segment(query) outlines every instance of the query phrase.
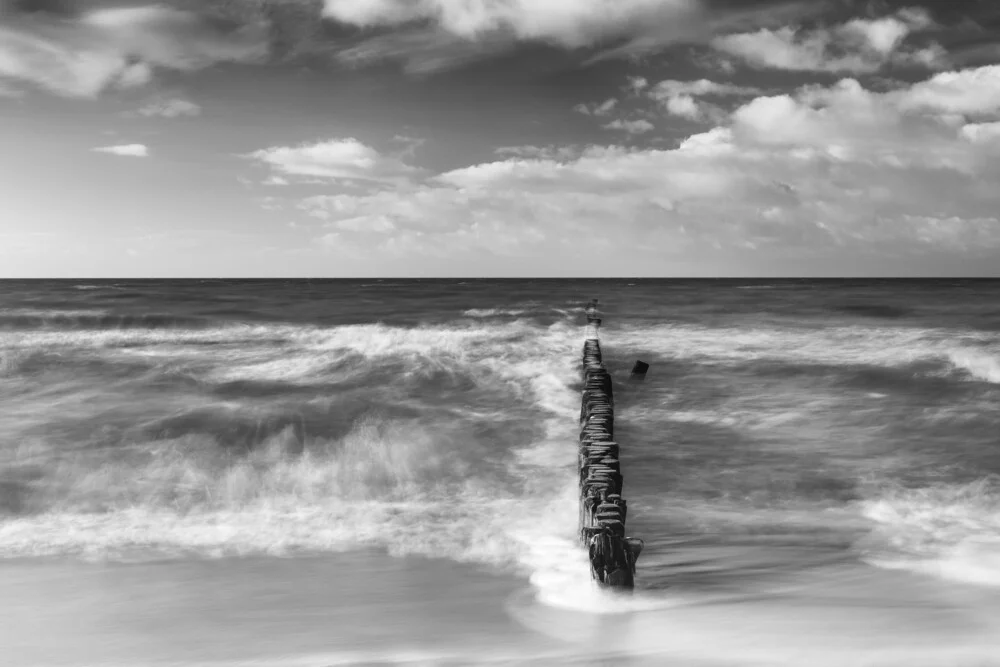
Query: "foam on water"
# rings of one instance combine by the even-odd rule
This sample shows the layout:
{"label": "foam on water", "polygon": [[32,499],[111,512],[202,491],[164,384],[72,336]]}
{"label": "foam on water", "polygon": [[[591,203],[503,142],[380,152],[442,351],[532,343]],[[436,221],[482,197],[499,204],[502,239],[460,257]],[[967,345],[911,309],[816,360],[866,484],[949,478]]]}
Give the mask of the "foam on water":
{"label": "foam on water", "polygon": [[790,361],[799,364],[842,366],[868,365],[890,367],[901,367],[923,362],[935,365],[922,372],[943,374],[959,371],[977,381],[1000,382],[1000,337],[994,332],[958,332],[947,329],[874,326],[827,326],[822,328],[754,327],[708,327],[685,324],[641,326],[625,326],[614,334],[622,344],[639,350],[650,350],[669,358],[692,360],[702,363],[731,364],[759,360]]}
{"label": "foam on water", "polygon": [[510,309],[502,309],[498,308],[482,309],[476,308],[466,310],[462,313],[467,317],[488,318],[488,317],[511,316],[515,317],[523,315],[531,311],[518,308]]}
{"label": "foam on water", "polygon": [[955,368],[964,370],[974,379],[987,382],[1000,384],[1000,355],[987,353],[979,350],[960,349],[947,352],[948,358]]}
{"label": "foam on water", "polygon": [[[220,452],[210,432],[132,442],[107,459],[103,449],[67,453],[36,439],[0,453],[0,463],[15,480],[12,492],[27,492],[34,508],[0,522],[0,555],[7,557],[74,555],[98,559],[336,552],[377,545],[396,555],[416,554],[485,563],[525,572],[548,600],[591,581],[585,557],[576,540],[575,448],[578,395],[569,388],[577,380],[578,328],[564,321],[546,327],[519,320],[488,326],[395,327],[383,325],[300,327],[281,325],[230,326],[196,330],[33,331],[3,334],[3,344],[15,354],[57,350],[109,360],[132,360],[170,367],[207,385],[237,381],[285,383],[296,386],[361,378],[383,363],[399,364],[403,374],[443,371],[507,393],[526,407],[498,411],[472,406],[460,411],[462,421],[449,425],[426,420],[368,416],[339,440],[307,435],[300,444],[291,425],[269,436],[245,457]],[[540,437],[514,447],[506,458],[480,449],[463,437],[463,428],[500,419],[517,420],[524,409],[534,410],[533,426]],[[7,418],[27,421],[23,431],[47,418],[44,409],[29,406]],[[217,401],[199,407],[177,403],[181,410],[239,411],[241,400]],[[121,403],[122,397],[98,388],[89,390],[91,406],[102,400]],[[506,460],[504,474],[498,477],[482,459]],[[566,563],[574,563],[571,578],[558,578]]]}
{"label": "foam on water", "polygon": [[109,315],[109,311],[105,309],[49,309],[27,308],[0,308],[0,321],[6,318],[31,318],[41,320],[72,320],[82,318],[101,318]]}
{"label": "foam on water", "polygon": [[[368,417],[336,441],[309,435],[300,445],[292,425],[272,434],[245,457],[221,455],[209,432],[135,442],[108,462],[90,452],[68,455],[36,441],[8,451],[5,462],[11,472],[45,465],[41,493],[41,508],[0,522],[0,554],[6,557],[75,555],[98,559],[336,552],[377,545],[396,555],[417,554],[490,564],[526,573],[544,603],[567,608],[614,613],[661,607],[664,601],[610,597],[592,584],[586,555],[577,538],[576,442],[579,396],[571,387],[577,381],[580,332],[567,309],[564,320],[545,327],[523,319],[494,324],[400,327],[377,324],[329,327],[278,325],[240,325],[192,330],[33,331],[3,334],[3,346],[17,354],[62,351],[109,361],[129,360],[173,370],[208,386],[233,382],[278,382],[301,388],[316,383],[363,381],[379,364],[399,364],[402,375],[444,372],[505,392],[536,412],[532,419],[539,436],[511,449],[500,477],[481,466],[484,452],[463,441],[461,424],[452,428],[419,419]],[[515,412],[470,406],[459,413],[466,424],[518,418]],[[200,407],[176,403],[183,412],[198,409],[239,414],[241,400],[217,401]],[[46,417],[33,409],[19,414],[36,422]],[[403,399],[421,406],[414,394]]]}
{"label": "foam on water", "polygon": [[883,568],[908,570],[958,582],[1000,587],[1000,478],[991,477],[963,485],[943,484],[927,488],[889,490],[879,497],[861,503],[863,515],[876,524],[874,533],[860,545],[868,562]]}

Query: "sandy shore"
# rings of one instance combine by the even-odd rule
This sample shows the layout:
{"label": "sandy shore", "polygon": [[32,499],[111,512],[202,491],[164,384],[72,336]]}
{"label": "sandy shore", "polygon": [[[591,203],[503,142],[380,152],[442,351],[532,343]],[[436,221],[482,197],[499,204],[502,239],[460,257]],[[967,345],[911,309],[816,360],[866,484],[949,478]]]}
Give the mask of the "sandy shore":
{"label": "sandy shore", "polygon": [[509,646],[544,648],[545,643],[505,612],[505,600],[526,585],[523,581],[451,562],[412,558],[398,559],[374,552],[286,559],[264,558],[95,564],[70,561],[9,561],[0,563],[0,639],[6,667],[24,666],[186,664],[341,664],[410,662],[437,664],[454,655],[475,655],[488,646],[493,653]]}
{"label": "sandy shore", "polygon": [[991,591],[955,585],[916,575],[840,564],[756,594],[704,595],[682,588],[659,594],[663,605],[639,605],[630,613],[599,615],[540,605],[525,580],[474,566],[420,558],[394,558],[376,551],[312,557],[185,560],[125,563],[89,563],[65,560],[0,561],[0,642],[5,667],[128,667],[173,665],[227,667],[238,665],[316,667],[343,665],[686,665],[924,665],[928,667],[1000,665],[1000,598]]}

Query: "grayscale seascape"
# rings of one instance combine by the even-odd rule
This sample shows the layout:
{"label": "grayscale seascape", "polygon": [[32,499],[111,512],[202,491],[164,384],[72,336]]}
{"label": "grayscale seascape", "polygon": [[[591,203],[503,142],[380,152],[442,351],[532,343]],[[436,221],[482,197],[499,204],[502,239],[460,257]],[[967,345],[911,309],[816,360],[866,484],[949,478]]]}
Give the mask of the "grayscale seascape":
{"label": "grayscale seascape", "polygon": [[1000,0],[0,0],[0,667],[1000,667]]}
{"label": "grayscale seascape", "polygon": [[[1000,455],[997,444],[1000,346],[996,280],[468,280],[108,281],[5,281],[0,304],[2,443],[0,450],[0,640],[8,665],[260,664],[989,665],[1000,656]],[[602,303],[604,360],[616,381],[616,424],[632,533],[646,540],[632,595],[599,590],[591,581],[586,553],[577,541],[576,452],[584,308],[593,296]],[[637,357],[652,365],[643,384],[625,382]]]}

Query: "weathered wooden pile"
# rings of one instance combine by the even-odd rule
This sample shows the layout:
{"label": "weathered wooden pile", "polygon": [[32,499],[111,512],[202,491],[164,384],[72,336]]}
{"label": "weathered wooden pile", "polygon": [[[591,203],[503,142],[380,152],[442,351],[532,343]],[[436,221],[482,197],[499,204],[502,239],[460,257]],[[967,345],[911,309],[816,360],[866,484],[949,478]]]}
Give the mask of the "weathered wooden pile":
{"label": "weathered wooden pile", "polygon": [[623,481],[619,456],[619,445],[614,439],[614,401],[611,377],[603,363],[598,333],[601,322],[594,299],[587,309],[587,332],[583,354],[583,390],[579,452],[580,506],[580,532],[583,543],[588,547],[592,574],[595,580],[604,586],[630,589],[634,587],[635,565],[643,546],[642,540],[625,537],[627,503],[622,497]]}

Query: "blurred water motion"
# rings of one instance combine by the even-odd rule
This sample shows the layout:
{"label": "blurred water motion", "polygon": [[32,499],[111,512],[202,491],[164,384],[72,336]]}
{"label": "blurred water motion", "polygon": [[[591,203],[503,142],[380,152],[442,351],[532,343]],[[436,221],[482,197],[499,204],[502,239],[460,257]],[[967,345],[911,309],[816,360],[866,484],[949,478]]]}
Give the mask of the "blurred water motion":
{"label": "blurred water motion", "polygon": [[[0,646],[4,665],[266,664],[811,665],[1000,665],[1000,453],[996,404],[1000,398],[1000,284],[988,281],[622,281],[276,281],[6,282],[0,300]],[[585,555],[576,543],[575,446],[583,308],[595,296],[607,311],[601,343],[618,388],[615,436],[621,443],[631,531],[646,540],[634,596],[610,597],[591,586]],[[639,358],[652,364],[644,384],[623,384]]]}

